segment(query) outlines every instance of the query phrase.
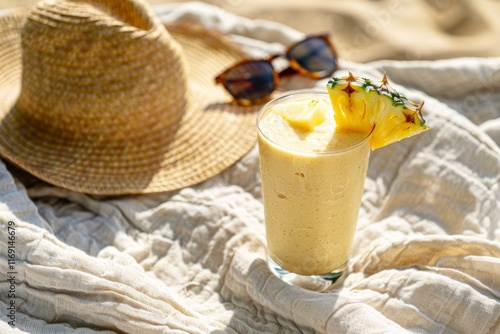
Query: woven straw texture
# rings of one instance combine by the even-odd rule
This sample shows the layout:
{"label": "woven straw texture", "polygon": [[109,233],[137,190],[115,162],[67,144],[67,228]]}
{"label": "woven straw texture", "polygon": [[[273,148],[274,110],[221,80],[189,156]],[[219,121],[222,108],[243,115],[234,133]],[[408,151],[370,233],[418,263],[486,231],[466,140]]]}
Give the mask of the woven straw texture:
{"label": "woven straw texture", "polygon": [[198,183],[217,174],[235,162],[253,146],[255,141],[255,110],[229,105],[230,98],[222,88],[214,85],[213,76],[245,55],[238,47],[220,35],[196,27],[183,25],[163,27],[146,4],[139,1],[108,0],[81,2],[60,1],[42,2],[29,13],[24,12],[4,18],[0,23],[3,32],[0,38],[0,99],[1,103],[0,152],[3,157],[36,176],[50,183],[76,191],[94,194],[118,194],[169,191]]}

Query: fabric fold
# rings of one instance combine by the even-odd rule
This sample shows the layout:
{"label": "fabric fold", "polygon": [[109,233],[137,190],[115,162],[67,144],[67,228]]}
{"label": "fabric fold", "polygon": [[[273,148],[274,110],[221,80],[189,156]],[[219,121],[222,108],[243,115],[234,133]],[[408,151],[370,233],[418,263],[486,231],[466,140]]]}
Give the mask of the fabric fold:
{"label": "fabric fold", "polygon": [[[425,102],[423,113],[431,131],[372,152],[349,272],[342,284],[322,294],[293,287],[277,279],[266,267],[265,233],[256,147],[226,171],[198,185],[173,192],[135,196],[90,196],[62,189],[25,177],[5,162],[0,163],[0,273],[8,272],[8,221],[15,223],[16,322],[13,328],[4,312],[0,312],[0,331],[18,333],[358,333],[370,332],[399,333],[493,333],[500,331],[500,148],[492,135],[500,118],[497,106],[500,95],[496,68],[500,68],[500,58],[470,58],[425,62],[382,61],[362,64],[343,59],[336,77],[350,71],[359,76],[379,77],[386,72],[392,85],[412,100]],[[201,23],[230,35],[254,56],[275,52],[303,34],[288,27],[244,19],[205,4],[161,6],[157,11],[163,20]],[[304,84],[322,89],[327,82],[293,77],[283,85],[288,89],[304,88]],[[7,292],[11,285],[3,277],[0,281],[0,309],[5,310],[10,302]],[[495,121],[488,132],[482,127]],[[474,97],[477,103],[469,103],[466,97]]]}

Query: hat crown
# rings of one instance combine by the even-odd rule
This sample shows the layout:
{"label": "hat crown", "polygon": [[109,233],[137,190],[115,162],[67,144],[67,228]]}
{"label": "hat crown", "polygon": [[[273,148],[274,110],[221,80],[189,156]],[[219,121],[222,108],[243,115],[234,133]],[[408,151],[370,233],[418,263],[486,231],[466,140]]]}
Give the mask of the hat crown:
{"label": "hat crown", "polygon": [[222,87],[215,85],[214,78],[220,71],[247,56],[238,45],[219,33],[190,23],[160,24],[147,5],[139,0],[96,0],[80,1],[46,0],[33,9],[17,11],[0,19],[0,156],[18,167],[51,184],[75,191],[93,194],[112,195],[169,191],[196,184],[222,172],[255,145],[255,112],[258,107],[245,108],[229,104],[230,97]]}
{"label": "hat crown", "polygon": [[29,15],[22,32],[23,64],[22,89],[17,107],[32,124],[43,128],[69,140],[89,140],[97,144],[102,141],[124,143],[135,138],[154,135],[165,137],[174,132],[186,106],[186,79],[180,47],[156,18],[146,3],[139,0],[91,0],[83,1],[54,0],[41,2]]}

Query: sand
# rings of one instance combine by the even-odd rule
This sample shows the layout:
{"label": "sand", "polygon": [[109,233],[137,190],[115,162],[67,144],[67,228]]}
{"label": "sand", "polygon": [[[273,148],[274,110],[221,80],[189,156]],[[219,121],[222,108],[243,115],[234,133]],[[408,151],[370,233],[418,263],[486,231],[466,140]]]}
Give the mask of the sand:
{"label": "sand", "polygon": [[[429,0],[423,1],[405,0],[384,0],[380,1],[360,0],[343,1],[339,0],[272,0],[210,0],[205,2],[217,5],[229,11],[246,17],[270,20],[285,24],[306,33],[329,32],[339,52],[344,59],[361,62],[383,59],[412,60],[429,60],[459,57],[485,57],[500,56],[500,44],[496,43],[500,34],[500,21],[495,17],[495,13],[500,13],[500,2],[495,0]],[[0,9],[4,9],[25,6],[32,6],[38,0],[0,0]],[[151,5],[172,2],[186,2],[181,0],[150,0]]]}

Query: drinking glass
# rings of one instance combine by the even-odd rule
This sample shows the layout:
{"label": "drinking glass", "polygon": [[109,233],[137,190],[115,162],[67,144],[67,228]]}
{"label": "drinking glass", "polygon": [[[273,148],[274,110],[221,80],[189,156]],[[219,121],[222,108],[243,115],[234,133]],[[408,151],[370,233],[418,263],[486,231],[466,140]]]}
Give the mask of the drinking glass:
{"label": "drinking glass", "polygon": [[[263,120],[277,108],[283,108],[293,103],[303,103],[303,99],[322,100],[331,109],[331,104],[327,93],[312,91],[300,91],[279,97],[262,106],[257,119],[259,156],[267,243],[267,258],[268,266],[274,274],[288,283],[311,290],[323,291],[344,277],[353,243],[364,186],[370,152],[370,135],[355,135],[338,147],[332,146],[320,151],[316,149],[298,148],[293,140],[272,140],[274,131],[281,131],[278,125],[264,125]],[[345,132],[322,133],[330,143],[337,141],[337,136],[346,136]],[[297,136],[304,136],[308,134],[298,132]]]}

